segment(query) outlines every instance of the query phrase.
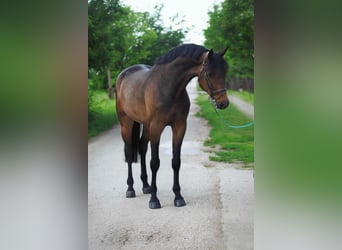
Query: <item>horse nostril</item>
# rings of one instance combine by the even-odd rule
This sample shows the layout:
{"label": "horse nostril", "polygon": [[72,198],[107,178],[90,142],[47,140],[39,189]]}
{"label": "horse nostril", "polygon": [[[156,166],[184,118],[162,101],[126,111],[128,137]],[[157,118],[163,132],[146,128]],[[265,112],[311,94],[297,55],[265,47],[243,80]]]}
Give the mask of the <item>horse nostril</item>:
{"label": "horse nostril", "polygon": [[227,102],[221,102],[219,103],[218,104],[218,108],[221,109],[226,109],[224,108],[228,107],[229,103]]}

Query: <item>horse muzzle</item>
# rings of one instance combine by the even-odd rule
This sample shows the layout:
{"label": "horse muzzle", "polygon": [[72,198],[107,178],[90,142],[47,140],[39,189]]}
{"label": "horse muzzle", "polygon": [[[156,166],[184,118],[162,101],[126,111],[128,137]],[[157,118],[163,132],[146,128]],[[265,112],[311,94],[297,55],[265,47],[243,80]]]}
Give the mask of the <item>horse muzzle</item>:
{"label": "horse muzzle", "polygon": [[[209,89],[210,97],[210,99],[214,102],[215,106],[215,108],[222,109],[224,109],[228,107],[229,103],[228,97],[226,95],[226,88],[221,88],[223,89],[213,90]],[[219,98],[215,98],[216,95]],[[210,86],[209,84],[208,86]],[[224,92],[224,96],[223,94]]]}
{"label": "horse muzzle", "polygon": [[216,99],[209,97],[209,101],[210,99],[213,103],[216,109],[224,109],[228,107],[229,105],[229,101],[228,99],[223,101],[217,101]]}
{"label": "horse muzzle", "polygon": [[226,101],[220,102],[216,102],[216,107],[219,109],[224,109],[228,107],[229,105],[229,101],[228,100]]}

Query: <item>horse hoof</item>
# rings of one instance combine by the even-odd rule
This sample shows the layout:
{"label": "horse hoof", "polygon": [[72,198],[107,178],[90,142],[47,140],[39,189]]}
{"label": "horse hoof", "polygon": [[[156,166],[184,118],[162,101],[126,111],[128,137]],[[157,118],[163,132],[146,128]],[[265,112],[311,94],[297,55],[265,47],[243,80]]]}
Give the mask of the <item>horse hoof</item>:
{"label": "horse hoof", "polygon": [[151,192],[151,187],[147,186],[149,187],[143,187],[142,192],[143,190],[143,194],[150,194]]}
{"label": "horse hoof", "polygon": [[134,190],[127,190],[126,193],[126,198],[132,198],[136,197],[135,192]]}
{"label": "horse hoof", "polygon": [[186,205],[186,203],[184,199],[175,199],[174,201],[174,205],[177,207],[181,207]]}
{"label": "horse hoof", "polygon": [[158,201],[150,201],[149,204],[149,208],[152,209],[157,209],[161,208],[160,202]]}

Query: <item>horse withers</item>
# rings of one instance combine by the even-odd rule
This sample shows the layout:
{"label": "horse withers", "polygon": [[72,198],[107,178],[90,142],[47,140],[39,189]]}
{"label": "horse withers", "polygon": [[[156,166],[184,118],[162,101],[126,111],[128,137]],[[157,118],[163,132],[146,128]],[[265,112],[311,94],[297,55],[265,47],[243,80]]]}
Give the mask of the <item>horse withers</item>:
{"label": "horse withers", "polygon": [[[181,148],[186,129],[190,103],[186,87],[192,78],[197,76],[200,87],[209,94],[218,109],[225,109],[229,104],[225,86],[225,77],[228,69],[228,65],[223,57],[226,50],[216,53],[201,46],[193,44],[184,44],[170,50],[167,54],[157,59],[153,66],[143,65],[134,65],[125,69],[119,74],[116,84],[116,108],[121,127],[121,132],[124,143],[125,158],[128,165],[128,172],[126,198],[135,197],[135,191],[133,187],[132,163],[137,161],[139,152],[141,163],[141,178],[143,185],[143,193],[151,193],[149,208],[154,209],[161,207],[157,194],[156,178],[160,163],[159,154],[159,144],[162,131],[167,126],[171,126],[173,136],[172,147],[173,151],[172,166],[174,175],[173,190],[175,194],[174,205],[178,207],[187,205],[181,194],[181,190],[179,182],[179,171],[181,163]],[[150,166],[152,174],[151,187],[148,183],[146,169],[146,154],[149,141],[150,142],[151,152]]]}

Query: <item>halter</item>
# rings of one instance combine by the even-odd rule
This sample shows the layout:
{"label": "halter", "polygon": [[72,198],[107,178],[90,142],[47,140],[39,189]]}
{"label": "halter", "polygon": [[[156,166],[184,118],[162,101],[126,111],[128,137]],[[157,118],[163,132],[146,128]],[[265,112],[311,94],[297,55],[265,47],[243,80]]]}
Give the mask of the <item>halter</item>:
{"label": "halter", "polygon": [[216,102],[214,96],[220,93],[226,92],[227,89],[225,88],[220,89],[216,90],[213,89],[213,86],[208,75],[208,72],[206,70],[207,63],[206,60],[205,60],[202,65],[203,66],[201,71],[200,76],[204,73],[204,76],[209,90],[209,94],[211,99]]}

